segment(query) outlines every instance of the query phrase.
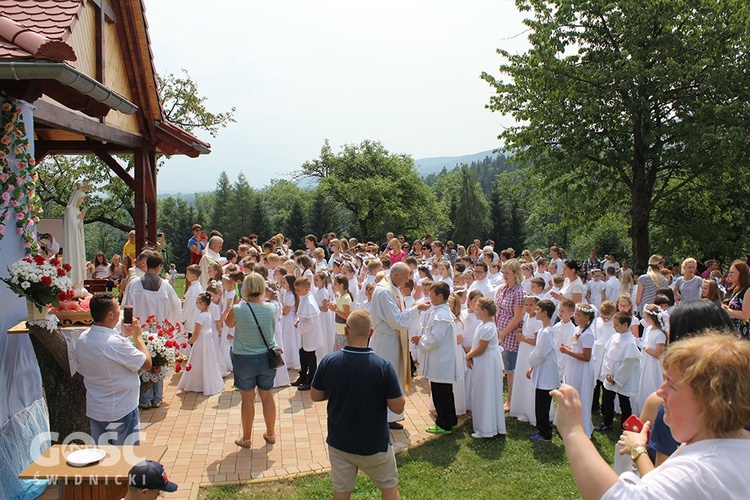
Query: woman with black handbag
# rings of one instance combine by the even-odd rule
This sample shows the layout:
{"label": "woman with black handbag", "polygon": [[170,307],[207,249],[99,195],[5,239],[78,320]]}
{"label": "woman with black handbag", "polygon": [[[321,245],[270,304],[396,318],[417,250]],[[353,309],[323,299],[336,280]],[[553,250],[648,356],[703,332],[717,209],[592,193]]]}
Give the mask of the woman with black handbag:
{"label": "woman with black handbag", "polygon": [[276,407],[272,392],[276,368],[284,362],[279,363],[281,351],[277,345],[275,337],[275,305],[263,301],[266,285],[265,280],[259,273],[250,273],[245,278],[242,285],[242,301],[238,304],[234,305],[225,322],[228,327],[235,327],[234,344],[232,350],[232,360],[234,375],[234,383],[241,395],[241,410],[242,436],[235,441],[238,446],[250,449],[253,422],[255,414],[254,403],[256,386],[261,400],[266,431],[262,436],[267,443],[272,444],[276,442],[275,429]]}

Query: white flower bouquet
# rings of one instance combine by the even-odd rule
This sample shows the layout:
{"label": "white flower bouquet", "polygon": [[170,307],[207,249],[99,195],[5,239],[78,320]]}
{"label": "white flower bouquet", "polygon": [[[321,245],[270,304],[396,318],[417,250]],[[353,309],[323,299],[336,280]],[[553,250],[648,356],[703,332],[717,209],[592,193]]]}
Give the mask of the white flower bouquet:
{"label": "white flower bouquet", "polygon": [[72,280],[66,275],[70,268],[69,264],[61,264],[57,259],[45,260],[40,254],[26,257],[14,263],[8,269],[10,278],[1,278],[9,287],[15,293],[34,303],[40,311],[48,305],[59,306],[59,302],[73,297]]}

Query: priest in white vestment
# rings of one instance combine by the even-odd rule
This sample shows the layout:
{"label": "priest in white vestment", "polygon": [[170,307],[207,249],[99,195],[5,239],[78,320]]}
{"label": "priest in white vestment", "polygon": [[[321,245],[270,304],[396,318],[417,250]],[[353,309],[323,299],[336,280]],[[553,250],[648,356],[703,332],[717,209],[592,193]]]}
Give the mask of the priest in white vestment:
{"label": "priest in white vestment", "polygon": [[209,281],[210,281],[208,269],[211,262],[215,262],[220,263],[221,258],[219,254],[223,245],[223,239],[218,236],[212,236],[210,239],[202,257],[199,263],[201,269],[201,273],[199,280],[203,288],[206,289]]}
{"label": "priest in white vestment", "polygon": [[[420,303],[407,309],[399,288],[404,285],[411,273],[409,267],[405,263],[399,262],[392,267],[390,275],[383,278],[376,286],[373,295],[371,306],[372,323],[374,327],[374,332],[369,345],[377,355],[391,362],[396,371],[400,385],[406,391],[411,390],[411,373],[409,357],[408,334],[408,328],[418,329],[419,312],[430,308],[430,303]],[[389,428],[394,429],[403,429],[402,425],[396,423],[404,418],[403,413],[397,414],[388,410]]]}

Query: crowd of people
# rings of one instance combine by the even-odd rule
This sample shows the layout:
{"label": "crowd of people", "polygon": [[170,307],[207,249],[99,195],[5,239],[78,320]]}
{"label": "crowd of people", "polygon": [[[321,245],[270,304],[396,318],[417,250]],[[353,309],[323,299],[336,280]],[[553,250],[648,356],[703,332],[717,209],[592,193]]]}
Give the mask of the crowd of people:
{"label": "crowd of people", "polygon": [[[224,390],[224,378],[233,374],[234,386],[242,393],[240,447],[251,447],[255,392],[260,396],[268,444],[276,443],[274,388],[291,385],[302,391],[312,391],[313,400],[329,399],[329,446],[337,452],[336,468],[357,462],[387,494],[394,493],[395,460],[384,475],[381,463],[390,463],[387,430],[403,430],[403,394],[411,390],[412,377],[421,376],[429,381],[435,424],[426,429],[433,434],[452,434],[461,414],[472,414],[473,438],[483,439],[506,434],[506,414],[536,427],[529,437],[534,442],[551,441],[555,423],[568,446],[571,429],[589,439],[593,431],[611,431],[618,408],[621,426],[631,414],[648,415],[652,394],[665,391],[663,380],[680,379],[674,374],[664,359],[673,340],[669,322],[696,303],[719,310],[739,340],[748,341],[750,269],[744,260],[734,261],[724,275],[718,262],[708,262],[703,272],[691,257],[668,269],[661,255],[652,255],[646,272],[637,274],[611,252],[601,261],[593,250],[580,264],[555,245],[546,252],[495,248],[493,242],[476,240],[466,247],[426,236],[411,243],[389,232],[382,244],[339,238],[332,233],[306,236],[304,249],[292,249],[289,240],[280,234],[259,245],[257,235],[241,238],[237,247],[224,251],[225,242],[218,230],[206,235],[197,223],[187,244],[191,252],[182,302],[176,302],[172,288],[127,270],[128,255],[116,274],[104,255],[97,255],[93,273],[124,282],[122,304],[134,304],[142,288],[163,305],[158,314],[181,321],[189,343],[191,371],[181,374],[178,389],[212,395]],[[369,377],[383,385],[375,405],[382,409],[384,434],[374,440],[347,444],[347,419],[368,407],[356,391],[343,398],[336,373],[354,371],[363,354],[373,354],[386,365],[368,363]],[[136,259],[133,268],[157,276],[164,271],[158,253],[147,251]],[[284,362],[278,369],[269,364],[268,350],[281,348]],[[159,405],[162,396],[159,387],[149,401],[140,400],[142,409]],[[337,477],[342,493],[354,489],[350,474]],[[378,466],[354,457],[385,453]],[[503,379],[507,380],[507,399],[503,394]]]}

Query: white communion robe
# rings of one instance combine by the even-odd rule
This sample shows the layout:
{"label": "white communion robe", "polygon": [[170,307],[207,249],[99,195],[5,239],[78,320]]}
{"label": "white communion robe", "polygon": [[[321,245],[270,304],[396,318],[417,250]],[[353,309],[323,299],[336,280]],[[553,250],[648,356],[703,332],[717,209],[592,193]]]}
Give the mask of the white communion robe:
{"label": "white communion robe", "polygon": [[[403,390],[407,388],[407,377],[409,383],[411,374],[408,370],[408,349],[402,349],[401,331],[405,332],[410,328],[418,329],[419,312],[416,306],[406,309],[401,294],[391,282],[389,277],[385,277],[375,288],[371,304],[371,315],[374,332],[369,345],[377,355],[391,362],[396,371],[399,382]],[[388,422],[395,422],[403,419],[403,413],[396,414],[388,410]]]}

